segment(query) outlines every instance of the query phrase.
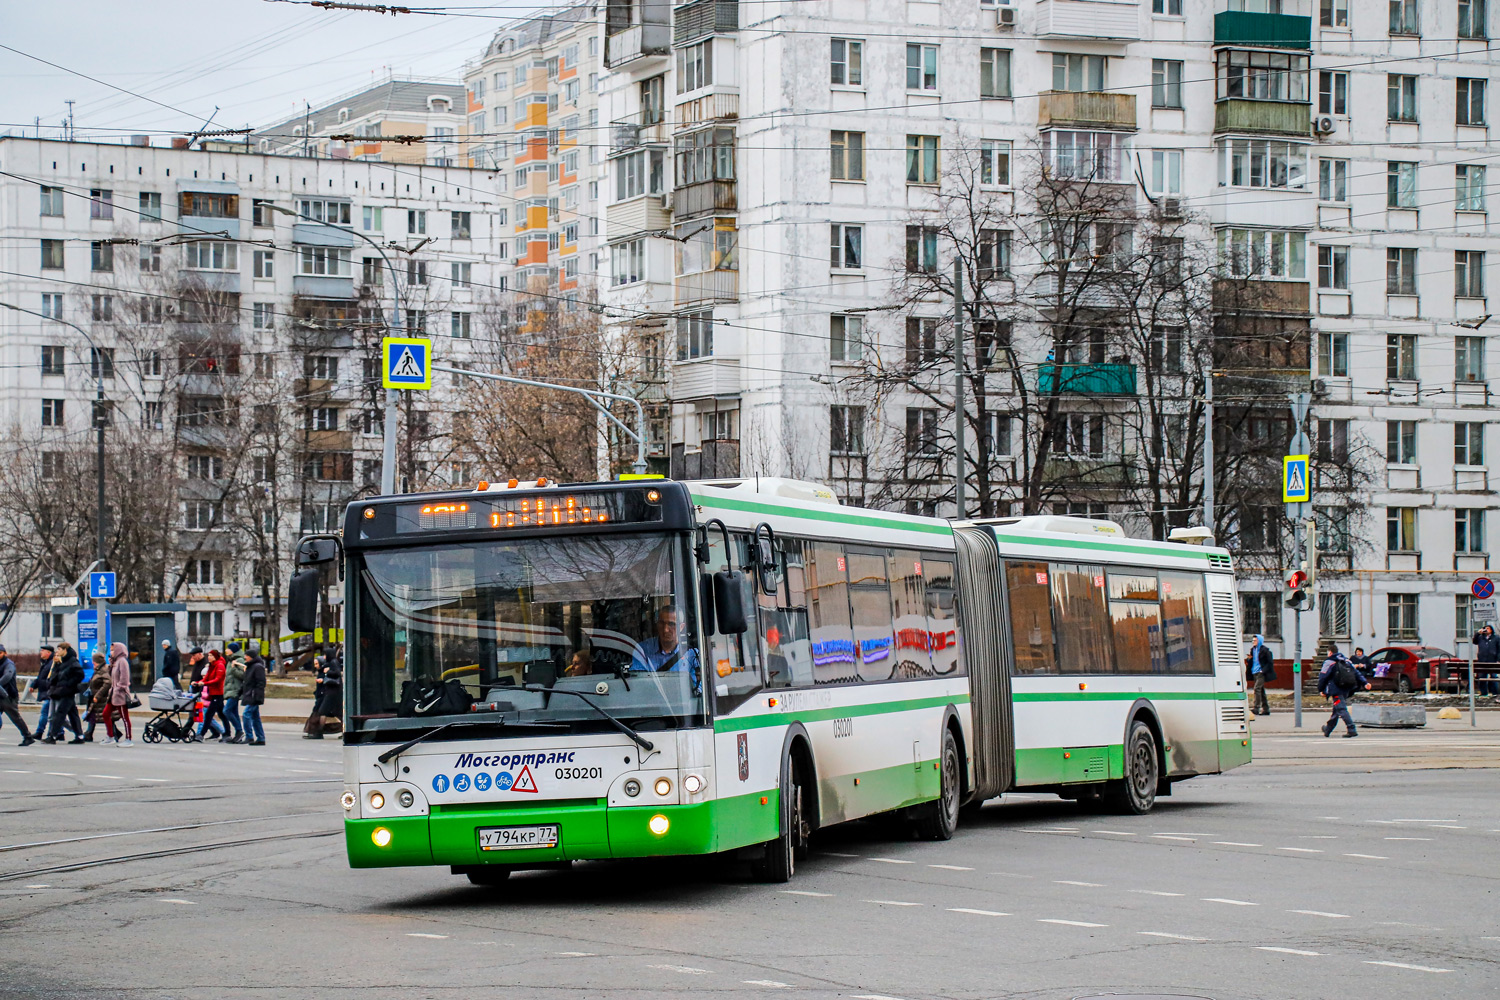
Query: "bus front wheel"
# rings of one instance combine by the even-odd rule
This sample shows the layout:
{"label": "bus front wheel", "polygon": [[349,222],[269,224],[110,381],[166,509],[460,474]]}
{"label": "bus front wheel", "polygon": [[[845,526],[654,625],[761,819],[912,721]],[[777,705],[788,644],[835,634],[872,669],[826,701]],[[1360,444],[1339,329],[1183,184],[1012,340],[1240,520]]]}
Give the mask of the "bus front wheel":
{"label": "bus front wheel", "polygon": [[938,799],[918,807],[915,827],[917,836],[923,839],[938,840],[948,840],[952,838],[959,822],[961,785],[959,757],[956,741],[951,730],[945,728],[939,762],[940,786]]}
{"label": "bus front wheel", "polygon": [[755,880],[765,883],[784,883],[789,881],[795,872],[796,856],[805,846],[805,826],[802,799],[802,791],[794,759],[789,757],[783,761],[781,787],[779,792],[780,808],[780,836],[761,845],[762,854],[751,861],[751,874]]}
{"label": "bus front wheel", "polygon": [[1106,794],[1110,804],[1116,811],[1126,814],[1144,815],[1153,807],[1160,776],[1160,762],[1153,733],[1144,721],[1135,719],[1130,726],[1124,748],[1124,779],[1113,783]]}

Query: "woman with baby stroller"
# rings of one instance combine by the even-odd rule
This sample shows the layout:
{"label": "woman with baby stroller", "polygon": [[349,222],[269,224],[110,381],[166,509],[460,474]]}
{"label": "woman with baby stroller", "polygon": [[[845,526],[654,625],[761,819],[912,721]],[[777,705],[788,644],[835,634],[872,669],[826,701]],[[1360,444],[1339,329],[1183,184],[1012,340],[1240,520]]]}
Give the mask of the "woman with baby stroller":
{"label": "woman with baby stroller", "polygon": [[[111,684],[109,701],[106,706],[104,719],[108,736],[101,744],[133,747],[131,723],[128,712],[131,699],[130,682],[130,669],[128,651],[123,642],[113,642],[110,648],[109,672]],[[114,720],[117,715],[123,724],[123,736],[118,736]]]}

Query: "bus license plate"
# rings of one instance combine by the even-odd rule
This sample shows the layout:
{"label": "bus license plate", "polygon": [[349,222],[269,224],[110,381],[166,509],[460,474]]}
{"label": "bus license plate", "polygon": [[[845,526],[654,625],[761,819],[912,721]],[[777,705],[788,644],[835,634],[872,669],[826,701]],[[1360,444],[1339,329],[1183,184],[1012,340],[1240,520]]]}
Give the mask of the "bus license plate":
{"label": "bus license plate", "polygon": [[559,826],[555,824],[542,825],[490,828],[478,829],[480,850],[495,850],[541,848],[555,848],[559,841]]}

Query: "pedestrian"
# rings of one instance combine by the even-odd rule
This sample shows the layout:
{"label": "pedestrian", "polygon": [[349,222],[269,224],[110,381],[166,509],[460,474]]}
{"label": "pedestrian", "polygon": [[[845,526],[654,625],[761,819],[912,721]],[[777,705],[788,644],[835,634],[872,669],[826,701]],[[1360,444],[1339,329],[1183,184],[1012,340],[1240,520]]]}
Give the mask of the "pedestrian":
{"label": "pedestrian", "polygon": [[71,645],[65,642],[58,644],[56,661],[52,669],[49,690],[51,710],[48,728],[41,742],[53,745],[62,739],[65,726],[73,730],[75,738],[69,743],[80,744],[84,743],[82,726],[77,707],[76,698],[84,683],[84,669]]}
{"label": "pedestrian", "polygon": [[1328,721],[1321,728],[1324,737],[1329,737],[1341,719],[1346,727],[1345,738],[1356,737],[1358,733],[1347,707],[1348,698],[1357,690],[1369,690],[1371,685],[1362,676],[1354,665],[1338,651],[1336,644],[1329,643],[1328,656],[1321,668],[1318,679],[1318,691],[1332,700],[1332,713]]}
{"label": "pedestrian", "polygon": [[1275,679],[1274,658],[1262,635],[1256,634],[1250,651],[1245,660],[1249,679],[1254,688],[1254,703],[1252,707],[1252,715],[1270,715],[1270,709],[1265,689],[1266,683]]}
{"label": "pedestrian", "polygon": [[45,735],[50,717],[51,703],[49,694],[51,669],[53,665],[53,647],[46,645],[39,647],[39,665],[37,674],[31,679],[27,686],[27,691],[32,694],[40,708],[40,712],[35,731],[39,738]]}
{"label": "pedestrian", "polygon": [[339,733],[342,729],[341,661],[330,653],[324,656],[317,668],[317,678],[315,688],[314,706],[304,728],[304,738],[323,739],[325,732]]}
{"label": "pedestrian", "polygon": [[93,742],[96,727],[106,713],[106,708],[109,703],[112,685],[104,654],[97,651],[92,654],[93,673],[88,686],[89,705],[87,715],[88,725],[83,737],[85,742]]}
{"label": "pedestrian", "polygon": [[181,659],[179,651],[173,646],[170,640],[162,640],[163,656],[161,675],[170,679],[174,688],[180,689],[179,677],[181,666]]}
{"label": "pedestrian", "polygon": [[21,732],[23,738],[19,746],[28,746],[36,741],[17,707],[19,699],[19,692],[16,681],[17,674],[16,665],[7,654],[4,646],[0,644],[0,713],[10,718]]}
{"label": "pedestrian", "polygon": [[[226,662],[215,649],[206,651],[204,661],[207,665],[198,686],[208,699],[201,721],[195,734],[195,741],[202,742],[205,730],[212,730],[214,737],[222,741],[227,740],[230,727],[224,716],[224,690]],[[223,720],[222,728],[217,720]]]}
{"label": "pedestrian", "polygon": [[195,646],[189,653],[189,665],[191,669],[190,685],[197,685],[206,667],[206,657],[202,648]]}
{"label": "pedestrian", "polygon": [[240,698],[246,663],[245,653],[240,642],[232,642],[227,647],[229,654],[226,664],[224,693],[225,697],[223,717],[230,723],[235,731],[234,736],[224,741],[230,743],[244,743],[246,738],[241,727],[240,712]]}
{"label": "pedestrian", "polygon": [[242,707],[244,742],[251,746],[265,746],[265,735],[260,716],[261,707],[264,702],[267,676],[265,662],[258,653],[252,651],[246,661],[240,696]]}
{"label": "pedestrian", "polygon": [[1500,638],[1491,625],[1487,624],[1472,637],[1476,664],[1474,681],[1476,693],[1483,694],[1500,694],[1500,680],[1492,678],[1481,683],[1481,668],[1490,668],[1485,673],[1500,669]]}
{"label": "pedestrian", "polygon": [[[129,704],[131,700],[129,655],[126,646],[120,642],[113,642],[110,648],[110,658],[108,670],[110,677],[110,696],[105,711],[105,722],[108,738],[102,743],[128,747],[133,747],[131,723],[129,716]],[[118,736],[114,720],[117,715],[123,723],[123,737]]]}

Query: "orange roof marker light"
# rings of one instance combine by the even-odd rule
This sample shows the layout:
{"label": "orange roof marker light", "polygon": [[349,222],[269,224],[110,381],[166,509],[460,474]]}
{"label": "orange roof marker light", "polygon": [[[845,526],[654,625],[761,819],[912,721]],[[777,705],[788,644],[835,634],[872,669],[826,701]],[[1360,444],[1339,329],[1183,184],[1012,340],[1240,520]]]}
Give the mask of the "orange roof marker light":
{"label": "orange roof marker light", "polygon": [[490,486],[489,482],[484,480],[477,482],[476,491],[483,492],[488,491]]}
{"label": "orange roof marker light", "polygon": [[519,480],[515,478],[508,479],[508,488],[514,489],[519,486]]}
{"label": "orange roof marker light", "polygon": [[546,477],[542,476],[536,480],[536,487],[545,487],[548,485],[548,481]]}

